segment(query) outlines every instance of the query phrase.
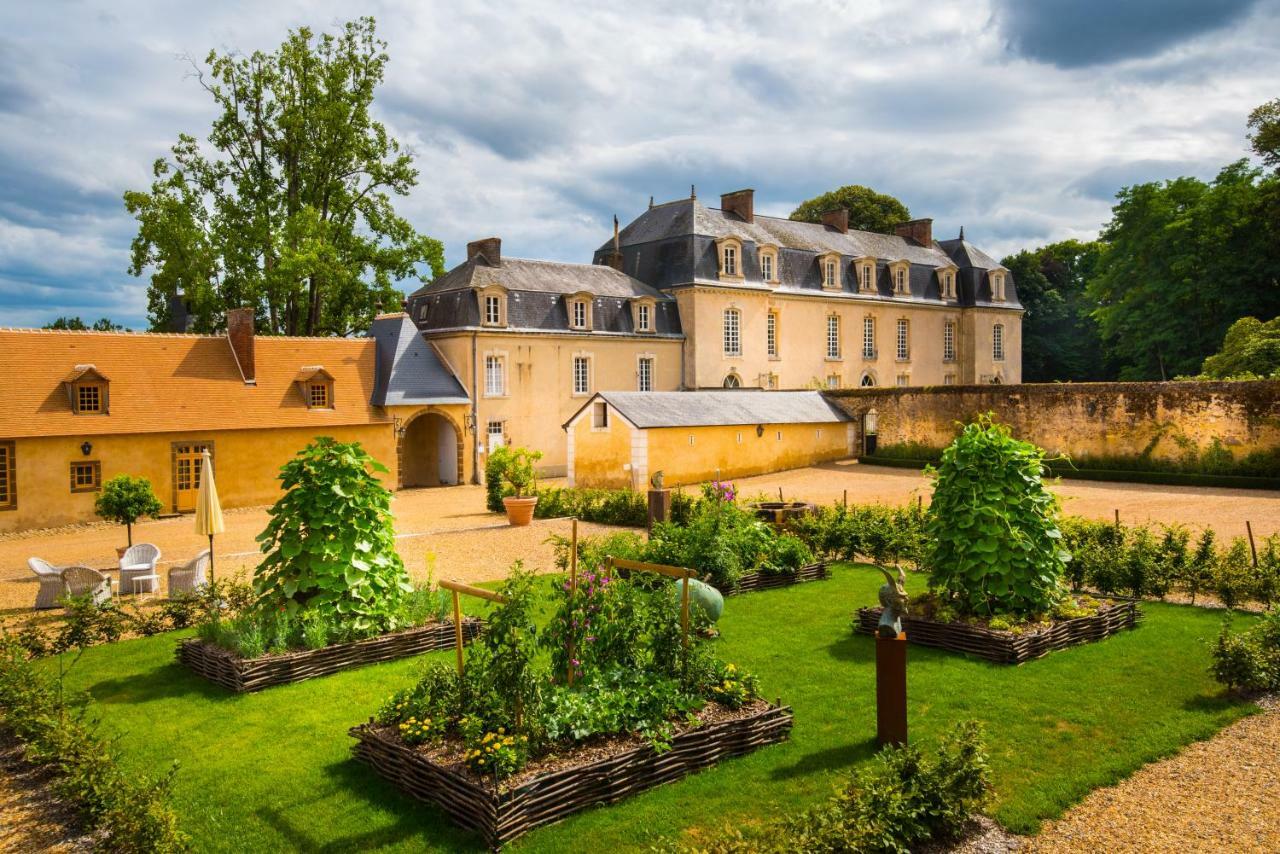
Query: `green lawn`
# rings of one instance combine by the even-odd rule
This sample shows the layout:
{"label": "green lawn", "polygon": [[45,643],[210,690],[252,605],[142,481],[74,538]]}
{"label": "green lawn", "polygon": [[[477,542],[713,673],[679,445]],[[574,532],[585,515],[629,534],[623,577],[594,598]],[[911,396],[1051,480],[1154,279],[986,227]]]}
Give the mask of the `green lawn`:
{"label": "green lawn", "polygon": [[[107,729],[118,734],[127,766],[156,774],[179,760],[174,800],[185,829],[201,851],[434,851],[481,850],[477,838],[458,831],[436,810],[403,797],[349,756],[348,726],[366,720],[385,696],[407,683],[421,659],[378,665],[250,695],[232,696],[190,674],[173,660],[174,634],[91,648],[67,679],[72,688],[89,690]],[[1137,630],[1012,669],[913,646],[908,657],[912,739],[928,741],[960,719],[985,720],[997,793],[994,817],[1011,830],[1028,833],[1099,785],[1106,785],[1254,710],[1254,706],[1222,698],[1206,670],[1220,615],[1188,607],[1146,603],[1146,619]],[[865,567],[837,567],[832,580],[729,599],[721,624],[723,656],[759,672],[766,693],[793,706],[796,720],[791,740],[608,808],[598,808],[527,836],[511,847],[532,851],[644,849],[661,835],[761,820],[812,804],[874,751],[873,638],[850,635],[850,613],[873,600],[883,577]],[[913,576],[908,586],[919,589],[925,579]]]}

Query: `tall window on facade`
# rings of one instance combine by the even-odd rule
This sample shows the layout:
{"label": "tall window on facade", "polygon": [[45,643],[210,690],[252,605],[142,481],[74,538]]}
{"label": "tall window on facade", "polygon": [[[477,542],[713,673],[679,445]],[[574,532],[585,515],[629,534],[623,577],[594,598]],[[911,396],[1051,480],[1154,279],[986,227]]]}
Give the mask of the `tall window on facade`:
{"label": "tall window on facade", "polygon": [[587,304],[581,300],[576,300],[572,302],[572,326],[576,329],[584,329],[587,325]]}
{"label": "tall window on facade", "polygon": [[900,267],[895,270],[894,276],[895,288],[895,292],[901,294],[907,293],[906,276],[906,268]]}
{"label": "tall window on facade", "polygon": [[902,361],[908,360],[910,355],[909,342],[909,321],[906,319],[898,319],[897,323],[896,356],[897,360]]}
{"label": "tall window on facade", "polygon": [[777,358],[779,354],[778,347],[778,316],[777,312],[769,312],[767,316],[767,355],[771,358]]}
{"label": "tall window on facade", "polygon": [[863,331],[863,357],[869,359],[874,359],[876,355],[875,332],[875,321],[873,317],[868,316],[864,318]]}
{"label": "tall window on facade", "polygon": [[15,457],[15,444],[11,442],[0,442],[0,510],[13,510],[16,506]]}
{"label": "tall window on facade", "polygon": [[741,320],[740,310],[735,309],[726,309],[723,315],[723,342],[724,356],[741,356],[740,324]]}
{"label": "tall window on facade", "polygon": [[772,253],[763,253],[761,256],[761,273],[762,279],[766,282],[774,281],[774,259]]}
{"label": "tall window on facade", "polygon": [[603,401],[598,401],[593,404],[592,415],[592,425],[593,429],[608,429],[608,404]]}
{"label": "tall window on facade", "polygon": [[428,318],[428,314],[429,308],[428,304],[424,302],[419,307],[418,313],[420,322],[425,322]]}
{"label": "tall window on facade", "polygon": [[737,268],[738,264],[737,253],[736,247],[725,245],[722,250],[723,258],[723,274],[726,276],[738,276]]}
{"label": "tall window on facade", "polygon": [[495,397],[505,395],[505,368],[503,356],[490,355],[485,357],[485,396]]}
{"label": "tall window on facade", "polygon": [[490,295],[485,297],[485,309],[484,322],[488,325],[500,325],[500,299],[498,296]]}
{"label": "tall window on facade", "polygon": [[837,287],[837,263],[833,260],[826,260],[823,266],[823,285],[827,288],[833,288]]}
{"label": "tall window on facade", "polygon": [[643,332],[649,331],[651,327],[651,310],[649,305],[645,304],[640,304],[637,309],[638,329]]}
{"label": "tall window on facade", "polygon": [[954,321],[945,321],[943,329],[943,361],[954,361],[956,358],[955,335],[956,331],[956,325]]}
{"label": "tall window on facade", "polygon": [[992,356],[994,361],[1002,361],[1004,358],[1004,325],[998,323],[993,326],[992,333]]}
{"label": "tall window on facade", "polygon": [[870,264],[864,264],[861,269],[861,288],[865,291],[870,291],[873,287],[873,281],[874,265]]}
{"label": "tall window on facade", "polygon": [[590,361],[589,357],[581,356],[575,356],[573,360],[573,393],[579,395],[584,395],[590,393]]}
{"label": "tall window on facade", "polygon": [[827,358],[832,359],[840,359],[840,321],[838,315],[829,315],[827,319]]}
{"label": "tall window on facade", "polygon": [[1004,282],[1004,275],[1000,273],[991,274],[992,294],[993,301],[1004,301],[1005,297]]}
{"label": "tall window on facade", "polygon": [[637,381],[637,387],[639,391],[646,392],[653,390],[653,383],[654,361],[653,357],[642,357],[638,360]]}

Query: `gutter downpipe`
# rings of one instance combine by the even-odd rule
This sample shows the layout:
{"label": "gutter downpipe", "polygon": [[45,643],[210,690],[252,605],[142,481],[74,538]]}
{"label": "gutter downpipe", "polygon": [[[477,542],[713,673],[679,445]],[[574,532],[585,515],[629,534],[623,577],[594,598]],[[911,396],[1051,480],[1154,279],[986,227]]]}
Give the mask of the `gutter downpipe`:
{"label": "gutter downpipe", "polygon": [[478,407],[479,387],[477,331],[472,332],[472,395],[471,406],[473,427],[472,448],[473,471],[472,484],[481,484],[479,464],[479,440],[480,430],[478,418]]}

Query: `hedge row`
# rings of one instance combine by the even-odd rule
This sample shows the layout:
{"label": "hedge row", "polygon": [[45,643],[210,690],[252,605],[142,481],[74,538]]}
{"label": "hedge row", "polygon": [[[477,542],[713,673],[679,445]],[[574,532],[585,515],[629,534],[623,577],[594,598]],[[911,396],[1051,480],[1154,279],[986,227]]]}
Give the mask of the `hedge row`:
{"label": "hedge row", "polygon": [[[1280,477],[1200,474],[1163,471],[1154,471],[1090,468],[1076,468],[1064,463],[1046,463],[1046,467],[1053,476],[1069,479],[1097,481],[1226,488],[1259,489],[1280,489]],[[927,465],[934,465],[938,460],[918,457],[883,456],[879,451],[873,455],[864,455],[858,458],[861,464],[921,470]]]}
{"label": "hedge row", "polygon": [[98,733],[84,706],[74,707],[65,701],[59,682],[39,671],[27,658],[27,651],[9,634],[0,635],[0,721],[24,743],[26,759],[53,770],[55,793],[75,805],[89,825],[104,838],[95,846],[108,851],[164,854],[188,850],[186,837],[178,828],[176,816],[168,801],[174,770],[156,781],[121,769],[113,743]]}

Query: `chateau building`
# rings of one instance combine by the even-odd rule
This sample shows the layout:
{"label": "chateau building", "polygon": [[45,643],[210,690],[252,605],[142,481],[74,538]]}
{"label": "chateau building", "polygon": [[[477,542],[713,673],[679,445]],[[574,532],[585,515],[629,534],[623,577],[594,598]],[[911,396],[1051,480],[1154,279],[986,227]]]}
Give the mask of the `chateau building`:
{"label": "chateau building", "polygon": [[708,208],[695,197],[652,206],[594,254],[596,263],[611,265],[676,298],[685,334],[685,388],[746,387],[777,389],[1008,383],[1021,382],[1021,313],[1011,274],[963,238],[934,241],[929,218],[900,224],[895,236],[850,230],[847,210],[832,211],[818,224],[755,215],[752,189],[722,195],[720,209]]}

